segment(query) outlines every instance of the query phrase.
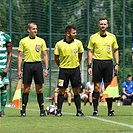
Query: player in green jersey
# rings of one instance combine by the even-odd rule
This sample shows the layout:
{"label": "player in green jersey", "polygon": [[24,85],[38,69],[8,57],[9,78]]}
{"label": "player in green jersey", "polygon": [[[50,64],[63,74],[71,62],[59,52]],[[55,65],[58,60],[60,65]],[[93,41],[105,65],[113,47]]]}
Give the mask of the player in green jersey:
{"label": "player in green jersey", "polygon": [[[5,115],[4,111],[7,100],[7,86],[9,83],[8,76],[7,74],[10,67],[10,65],[12,57],[12,48],[11,37],[7,34],[1,31],[0,32],[0,82],[1,98],[1,104],[0,117],[6,116]],[[1,20],[0,19],[0,29],[2,26]]]}

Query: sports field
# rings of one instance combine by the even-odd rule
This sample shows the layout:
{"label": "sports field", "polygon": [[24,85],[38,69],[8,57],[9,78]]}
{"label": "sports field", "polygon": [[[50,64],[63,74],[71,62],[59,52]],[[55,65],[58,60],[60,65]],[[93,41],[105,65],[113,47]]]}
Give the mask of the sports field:
{"label": "sports field", "polygon": [[[20,115],[19,110],[13,107],[6,107],[5,111],[6,115],[6,117],[0,118],[0,133],[132,133],[133,131],[133,106],[118,106],[115,102],[113,108],[115,111],[115,115],[117,116],[111,117],[107,116],[107,108],[106,104],[100,104],[99,109],[99,116],[97,117],[91,117],[93,109],[88,103],[85,107],[82,102],[82,109],[85,115],[85,117],[79,117],[75,116],[75,107],[73,102],[71,106],[68,106],[67,102],[64,103],[62,112],[63,116],[61,117],[56,117],[53,115],[47,115],[47,117],[40,117],[39,114],[38,104],[35,102],[29,102],[27,106],[27,116],[25,117],[20,117]],[[47,102],[45,104],[45,109],[51,103]]]}

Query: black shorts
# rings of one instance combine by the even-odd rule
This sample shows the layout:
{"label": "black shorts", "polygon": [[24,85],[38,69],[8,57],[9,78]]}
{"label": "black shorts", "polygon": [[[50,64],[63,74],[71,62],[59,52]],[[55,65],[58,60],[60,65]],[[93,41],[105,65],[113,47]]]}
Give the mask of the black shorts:
{"label": "black shorts", "polygon": [[133,102],[133,95],[131,96],[127,96],[127,95],[123,93],[122,96],[125,95],[127,99],[131,99],[131,102]]}
{"label": "black shorts", "polygon": [[113,74],[113,61],[111,60],[98,60],[94,59],[93,64],[93,82],[102,82],[102,78],[105,83],[111,82]]}
{"label": "black shorts", "polygon": [[80,69],[78,66],[77,68],[69,69],[60,68],[59,73],[58,82],[57,86],[59,87],[57,88],[67,88],[69,83],[69,79],[70,80],[72,88],[80,87],[81,85],[81,78]]}
{"label": "black shorts", "polygon": [[23,69],[23,84],[31,84],[33,76],[34,78],[35,85],[36,84],[43,84],[44,83],[43,72],[42,63],[40,62],[24,62]]}

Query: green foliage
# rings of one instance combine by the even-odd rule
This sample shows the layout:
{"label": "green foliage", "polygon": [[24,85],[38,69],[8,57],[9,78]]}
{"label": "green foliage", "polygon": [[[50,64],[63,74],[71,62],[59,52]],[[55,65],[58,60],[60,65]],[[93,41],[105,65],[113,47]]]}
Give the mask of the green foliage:
{"label": "green foliage", "polygon": [[[46,42],[48,47],[54,48],[55,45],[58,40],[62,39],[65,35],[64,31],[65,27],[69,24],[74,24],[77,28],[77,38],[83,42],[84,49],[87,51],[87,47],[90,35],[98,31],[98,22],[99,18],[103,17],[107,18],[109,22],[109,26],[108,31],[112,32],[116,35],[119,46],[120,55],[120,59],[119,74],[118,76],[120,92],[121,92],[121,85],[125,78],[128,73],[133,74],[132,70],[131,55],[131,44],[133,40],[132,34],[133,34],[133,0],[112,0],[114,1],[108,0],[68,0],[66,1],[60,0],[11,0],[0,0],[0,17],[3,26],[1,30],[11,35],[12,39],[13,45],[14,46],[18,47],[19,42],[21,38],[27,36],[27,24],[31,21],[35,21],[38,25],[39,32],[38,35],[43,38],[44,38]],[[16,69],[17,65],[17,60],[13,56],[12,65],[12,81],[15,82],[17,75]],[[56,83],[57,77],[57,72],[53,71],[51,72],[52,76],[50,80],[46,79],[47,82],[51,83],[53,88]],[[58,69],[58,68],[53,59],[53,53],[51,50],[48,55],[51,56],[52,61],[50,64],[50,69]],[[87,82],[87,79],[85,77],[84,82]],[[113,2],[113,6],[111,8],[111,2]],[[14,89],[14,83],[12,85]],[[86,66],[84,69],[87,70]],[[85,56],[87,57],[87,53]],[[110,30],[113,29],[113,31]],[[112,13],[111,11],[112,8]]]}
{"label": "green foliage", "polygon": [[1,0],[0,5],[0,18],[2,22],[2,29],[1,30],[5,31],[9,31],[9,27],[7,23],[7,20],[9,20],[9,14],[8,16],[9,11],[8,13],[9,7],[9,3],[6,3],[5,0]]}

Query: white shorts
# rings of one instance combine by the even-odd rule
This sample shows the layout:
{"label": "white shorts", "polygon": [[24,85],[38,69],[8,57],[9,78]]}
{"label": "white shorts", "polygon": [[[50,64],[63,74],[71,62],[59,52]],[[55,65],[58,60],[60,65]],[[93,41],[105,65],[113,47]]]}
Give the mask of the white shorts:
{"label": "white shorts", "polygon": [[88,94],[83,94],[80,96],[83,101],[84,99],[87,95]]}

